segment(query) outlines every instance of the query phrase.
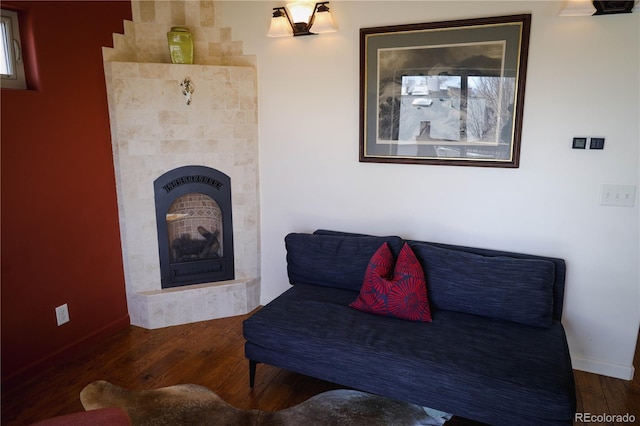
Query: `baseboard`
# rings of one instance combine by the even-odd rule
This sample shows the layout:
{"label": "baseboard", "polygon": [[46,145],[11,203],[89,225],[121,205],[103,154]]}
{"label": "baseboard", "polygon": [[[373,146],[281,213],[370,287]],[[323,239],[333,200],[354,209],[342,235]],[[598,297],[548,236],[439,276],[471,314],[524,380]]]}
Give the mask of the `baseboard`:
{"label": "baseboard", "polygon": [[606,362],[598,360],[586,359],[580,357],[572,356],[572,365],[574,369],[591,373],[627,380],[632,380],[634,375],[634,367],[632,364],[631,366]]}
{"label": "baseboard", "polygon": [[25,380],[38,374],[45,368],[58,364],[71,357],[79,351],[91,345],[91,344],[127,327],[130,325],[130,318],[128,314],[114,321],[86,336],[46,356],[5,377],[2,377],[1,382],[3,389],[7,389]]}

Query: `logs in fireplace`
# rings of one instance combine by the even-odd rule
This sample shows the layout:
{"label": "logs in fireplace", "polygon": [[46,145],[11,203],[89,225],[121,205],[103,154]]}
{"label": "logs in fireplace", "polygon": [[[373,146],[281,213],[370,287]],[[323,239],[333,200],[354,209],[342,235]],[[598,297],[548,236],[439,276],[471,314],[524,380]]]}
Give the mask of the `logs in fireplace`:
{"label": "logs in fireplace", "polygon": [[154,181],[155,201],[162,289],[186,285],[221,281],[234,279],[234,262],[231,187],[230,178],[221,171],[203,166],[184,166],[167,172]]}

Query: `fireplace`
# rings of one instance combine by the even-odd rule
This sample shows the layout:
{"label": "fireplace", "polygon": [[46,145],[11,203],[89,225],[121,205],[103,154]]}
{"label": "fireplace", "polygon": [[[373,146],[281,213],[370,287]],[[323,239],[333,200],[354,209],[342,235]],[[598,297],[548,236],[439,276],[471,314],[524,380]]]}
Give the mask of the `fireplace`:
{"label": "fireplace", "polygon": [[[258,173],[257,87],[255,56],[244,55],[241,42],[233,40],[231,29],[218,27],[217,1],[207,0],[131,1],[133,21],[124,21],[125,34],[114,34],[114,48],[102,48],[110,118],[127,300],[131,324],[152,329],[249,313],[260,304],[260,209]],[[194,64],[172,64],[166,44],[166,30],[174,25],[186,25],[194,35]],[[190,104],[186,103],[181,83],[188,78],[195,89]]]}
{"label": "fireplace", "polygon": [[230,280],[234,279],[234,260],[231,192],[231,182],[229,176],[218,170],[203,166],[184,166],[172,170],[157,178],[154,183],[157,229],[162,289],[187,285]]}

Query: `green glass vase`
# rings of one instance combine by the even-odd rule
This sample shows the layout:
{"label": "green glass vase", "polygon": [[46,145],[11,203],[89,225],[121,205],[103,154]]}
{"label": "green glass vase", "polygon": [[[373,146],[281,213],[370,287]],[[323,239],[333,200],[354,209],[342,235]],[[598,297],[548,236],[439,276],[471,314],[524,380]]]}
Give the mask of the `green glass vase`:
{"label": "green glass vase", "polygon": [[172,64],[193,64],[193,37],[189,29],[189,28],[181,26],[174,26],[167,34],[167,36]]}

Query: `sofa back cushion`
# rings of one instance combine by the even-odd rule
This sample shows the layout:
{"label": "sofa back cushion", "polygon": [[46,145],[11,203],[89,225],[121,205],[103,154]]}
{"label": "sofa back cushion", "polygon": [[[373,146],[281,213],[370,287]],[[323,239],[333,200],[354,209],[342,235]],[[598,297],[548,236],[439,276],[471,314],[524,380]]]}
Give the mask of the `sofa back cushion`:
{"label": "sofa back cushion", "polygon": [[485,256],[460,250],[440,247],[428,243],[412,241],[410,245],[423,267],[431,306],[436,309],[442,309],[486,316],[541,327],[551,327],[553,319],[553,292],[555,267],[554,263],[548,260],[502,256]]}
{"label": "sofa back cushion", "polygon": [[403,241],[400,237],[394,236],[384,237],[345,235],[338,234],[326,235],[299,233],[291,233],[285,237],[285,244],[287,251],[287,270],[291,284],[308,284],[341,288],[359,291],[363,283],[365,271],[372,256],[385,241],[395,256],[399,254]]}

